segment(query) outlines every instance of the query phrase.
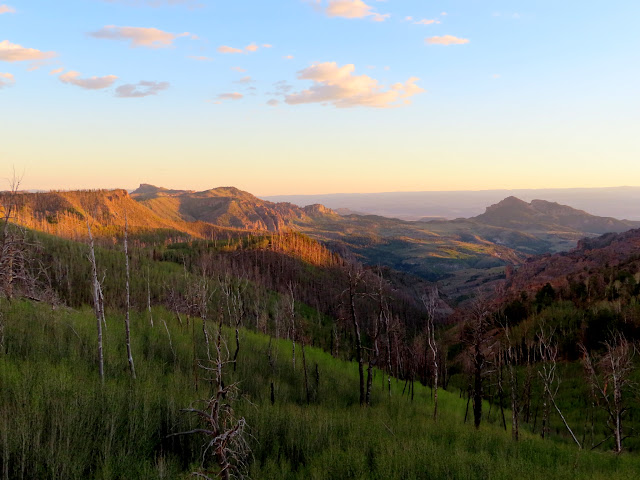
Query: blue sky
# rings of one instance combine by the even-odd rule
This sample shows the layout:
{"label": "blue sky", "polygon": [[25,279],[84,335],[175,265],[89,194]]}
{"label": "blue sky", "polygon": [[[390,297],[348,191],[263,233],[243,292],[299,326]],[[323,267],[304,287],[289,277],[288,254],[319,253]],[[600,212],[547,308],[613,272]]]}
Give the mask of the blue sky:
{"label": "blue sky", "polygon": [[230,184],[263,195],[274,194],[639,185],[640,179],[640,38],[638,2],[517,1],[309,0],[252,1],[184,0],[124,0],[28,1],[0,0],[0,161],[7,177],[13,167],[23,175],[25,188],[61,188],[134,187],[142,181],[177,188],[203,189]]}

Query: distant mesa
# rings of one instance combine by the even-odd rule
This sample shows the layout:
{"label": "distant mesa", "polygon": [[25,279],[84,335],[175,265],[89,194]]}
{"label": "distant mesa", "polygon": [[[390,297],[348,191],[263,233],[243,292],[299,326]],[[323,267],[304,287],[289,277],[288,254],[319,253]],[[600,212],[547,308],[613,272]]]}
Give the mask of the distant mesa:
{"label": "distant mesa", "polygon": [[559,203],[542,200],[533,200],[529,203],[512,196],[510,196],[496,204],[487,207],[486,212],[469,220],[488,225],[525,230],[545,230],[552,231],[556,228],[567,229],[578,232],[597,234],[612,232],[623,232],[635,227],[640,226],[639,222],[620,220],[610,217],[600,217]]}

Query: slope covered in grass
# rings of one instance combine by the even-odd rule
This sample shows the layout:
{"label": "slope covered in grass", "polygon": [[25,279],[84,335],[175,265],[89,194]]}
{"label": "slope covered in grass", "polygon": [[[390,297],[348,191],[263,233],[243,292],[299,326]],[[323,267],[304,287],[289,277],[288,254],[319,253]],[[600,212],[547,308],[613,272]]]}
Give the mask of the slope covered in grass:
{"label": "slope covered in grass", "polygon": [[[133,348],[138,378],[134,381],[129,378],[124,345],[124,328],[120,316],[109,316],[106,337],[106,385],[100,386],[95,359],[95,320],[89,310],[76,311],[23,302],[2,300],[3,344],[0,355],[0,470],[2,478],[184,478],[200,465],[203,439],[195,436],[170,437],[166,435],[194,427],[194,419],[179,411],[210,395],[210,385],[201,369],[195,368],[194,358],[206,358],[201,321],[180,327],[170,313],[156,309],[154,328],[149,325],[146,316],[134,316],[132,328]],[[248,461],[251,478],[404,478],[636,478],[640,457],[579,451],[569,444],[544,441],[527,435],[517,444],[498,425],[484,424],[478,432],[464,422],[465,401],[444,390],[440,395],[440,415],[437,423],[431,418],[432,404],[429,390],[416,384],[414,400],[403,389],[403,383],[393,380],[391,396],[384,388],[387,379],[377,371],[371,408],[358,406],[356,364],[336,360],[317,348],[304,349],[310,388],[309,403],[304,389],[302,353],[298,344],[295,368],[289,341],[271,341],[271,365],[268,360],[270,340],[263,335],[241,331],[241,348],[235,374],[229,366],[227,381],[239,380],[243,397],[233,406],[248,421],[252,454]],[[273,379],[275,404],[270,403],[270,383]]]}

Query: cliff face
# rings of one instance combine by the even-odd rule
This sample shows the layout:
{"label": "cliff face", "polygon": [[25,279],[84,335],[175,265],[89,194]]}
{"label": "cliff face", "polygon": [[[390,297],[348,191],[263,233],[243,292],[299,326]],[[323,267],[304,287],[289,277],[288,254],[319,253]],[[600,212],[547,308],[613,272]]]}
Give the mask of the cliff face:
{"label": "cliff face", "polygon": [[233,187],[221,187],[200,192],[181,190],[169,190],[144,184],[132,193],[132,197],[153,211],[166,217],[188,221],[201,221],[220,226],[249,230],[281,231],[295,227],[296,222],[303,222],[326,215],[336,215],[331,210],[319,205],[302,208],[290,203],[275,203],[262,200],[248,193]]}

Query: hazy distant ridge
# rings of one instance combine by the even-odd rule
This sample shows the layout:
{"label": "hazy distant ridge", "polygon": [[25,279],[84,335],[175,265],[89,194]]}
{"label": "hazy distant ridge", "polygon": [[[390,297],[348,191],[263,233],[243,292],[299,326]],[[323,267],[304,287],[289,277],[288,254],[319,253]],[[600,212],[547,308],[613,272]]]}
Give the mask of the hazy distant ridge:
{"label": "hazy distant ridge", "polygon": [[381,193],[352,193],[309,195],[292,195],[264,196],[260,198],[274,202],[288,202],[302,206],[315,203],[320,203],[334,210],[342,209],[410,220],[417,220],[424,217],[469,218],[484,213],[485,207],[512,196],[528,202],[537,199],[569,205],[577,209],[584,210],[594,215],[632,220],[640,220],[640,187],[611,187],[607,188],[538,189],[464,191],[385,192]]}

